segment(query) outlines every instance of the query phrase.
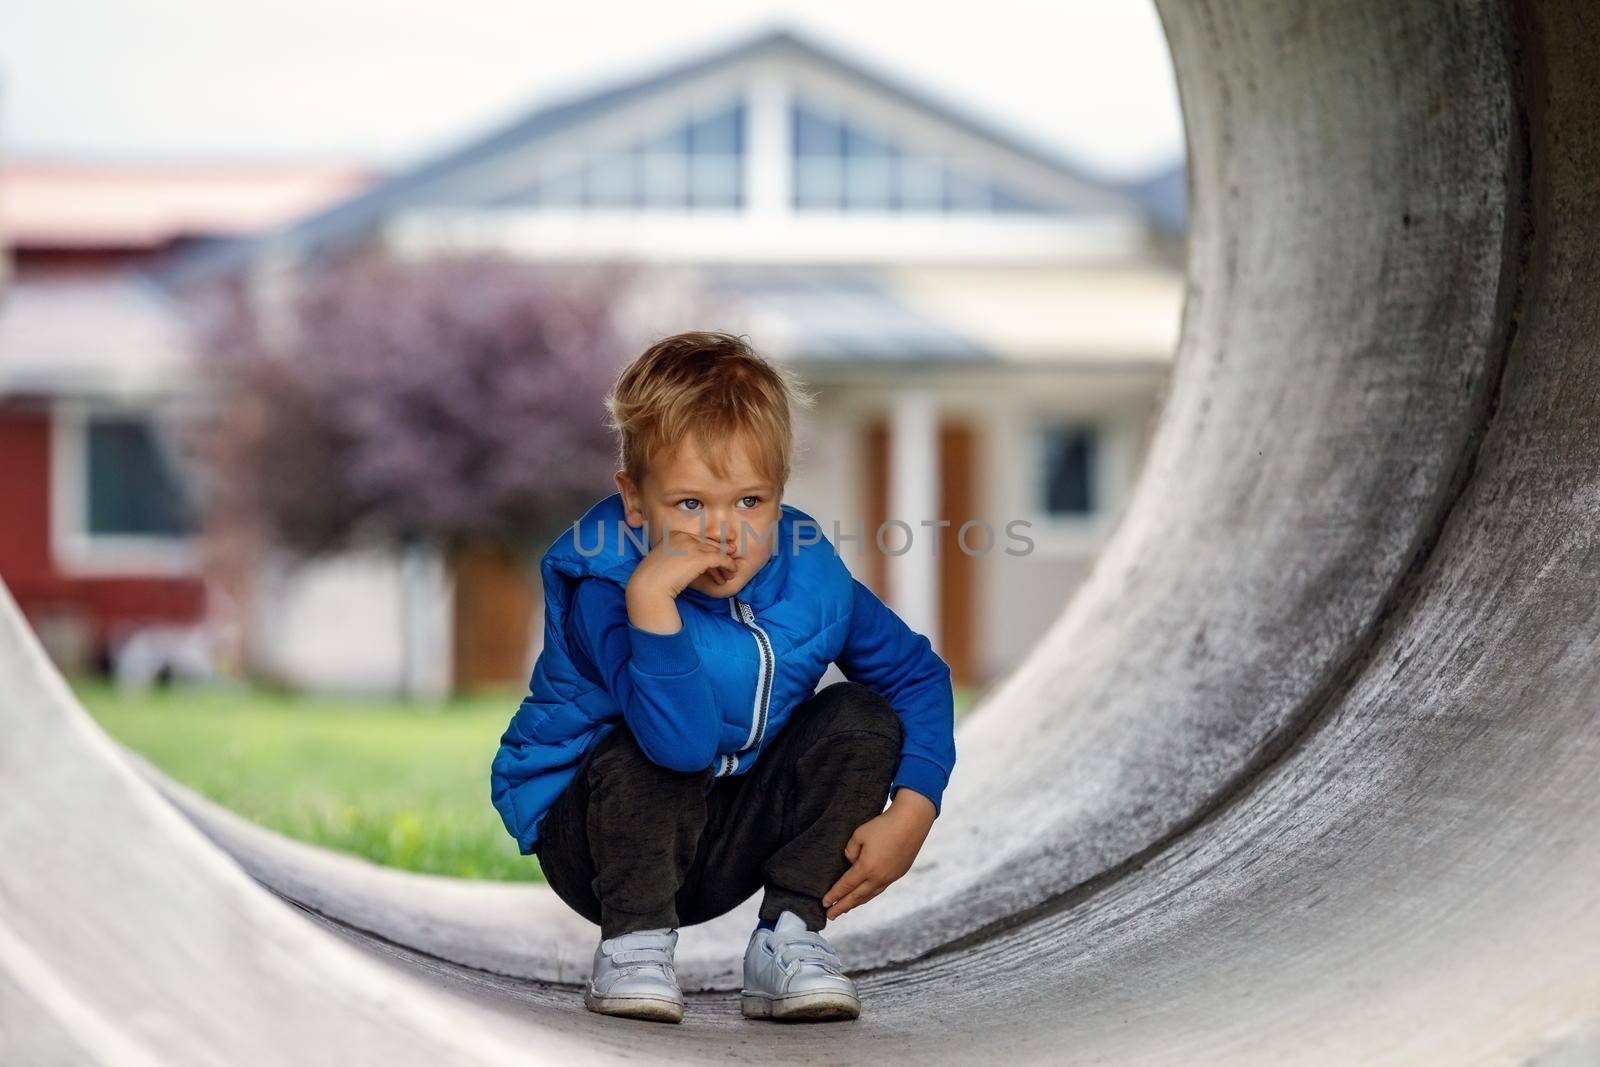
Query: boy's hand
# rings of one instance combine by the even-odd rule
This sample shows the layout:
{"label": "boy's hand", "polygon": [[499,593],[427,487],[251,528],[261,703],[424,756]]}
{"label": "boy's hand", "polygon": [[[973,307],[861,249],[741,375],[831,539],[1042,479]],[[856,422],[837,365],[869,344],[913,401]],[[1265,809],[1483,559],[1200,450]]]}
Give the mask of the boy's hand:
{"label": "boy's hand", "polygon": [[933,824],[935,811],[932,801],[902,785],[887,810],[859,826],[848,841],[844,853],[853,864],[821,898],[828,918],[833,919],[876,896],[909,870]]}
{"label": "boy's hand", "polygon": [[628,586],[630,592],[637,586],[674,598],[703,573],[715,569],[724,580],[731,571],[732,557],[719,539],[702,540],[694,534],[680,530],[668,530],[661,540],[647,553],[634,570]]}
{"label": "boy's hand", "polygon": [[669,531],[635,568],[624,591],[630,621],[639,628],[656,633],[675,634],[683,625],[676,606],[677,596],[701,574],[715,570],[723,581],[731,571],[731,557],[720,542],[706,542],[685,531]]}

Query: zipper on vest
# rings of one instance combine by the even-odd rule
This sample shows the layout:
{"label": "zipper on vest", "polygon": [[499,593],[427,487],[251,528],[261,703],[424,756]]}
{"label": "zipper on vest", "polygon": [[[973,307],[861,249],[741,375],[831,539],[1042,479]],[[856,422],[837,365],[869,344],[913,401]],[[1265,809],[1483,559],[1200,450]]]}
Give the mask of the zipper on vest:
{"label": "zipper on vest", "polygon": [[[758,746],[764,734],[768,719],[771,693],[775,674],[775,655],[768,634],[756,623],[754,613],[748,604],[735,597],[728,597],[730,614],[750,630],[757,644],[760,661],[760,671],[753,704],[751,727],[746,741],[737,752],[741,753]],[[721,777],[732,773],[738,768],[738,754],[722,754],[715,777]]]}

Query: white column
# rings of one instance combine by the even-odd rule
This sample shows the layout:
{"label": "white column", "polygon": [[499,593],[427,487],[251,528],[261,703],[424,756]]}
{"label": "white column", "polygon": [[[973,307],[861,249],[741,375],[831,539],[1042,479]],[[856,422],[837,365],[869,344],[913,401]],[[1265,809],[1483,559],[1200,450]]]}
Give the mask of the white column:
{"label": "white column", "polygon": [[400,692],[406,700],[436,702],[450,695],[453,679],[453,579],[443,551],[434,545],[413,544],[400,549],[401,633]]}
{"label": "white column", "polygon": [[[888,520],[898,520],[912,531],[909,550],[888,557],[889,590],[893,608],[911,628],[927,636],[937,650],[940,640],[938,629],[939,586],[938,561],[933,549],[937,527],[921,525],[940,518],[938,435],[938,408],[932,392],[924,388],[907,388],[892,395],[889,413],[889,499]],[[905,547],[905,528],[897,524],[886,528],[882,539],[892,552]]]}
{"label": "white column", "polygon": [[791,206],[790,133],[790,85],[781,70],[762,69],[755,72],[747,90],[746,141],[746,211],[752,217],[765,220],[788,214]]}

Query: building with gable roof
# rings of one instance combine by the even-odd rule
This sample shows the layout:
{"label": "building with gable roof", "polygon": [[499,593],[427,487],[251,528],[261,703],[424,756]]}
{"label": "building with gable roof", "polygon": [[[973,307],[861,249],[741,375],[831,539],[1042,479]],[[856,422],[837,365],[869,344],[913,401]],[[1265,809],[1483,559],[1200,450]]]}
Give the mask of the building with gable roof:
{"label": "building with gable roof", "polygon": [[[646,287],[627,312],[639,345],[676,330],[716,328],[747,334],[760,352],[793,365],[820,400],[801,424],[795,477],[785,497],[821,519],[857,574],[938,646],[960,683],[980,684],[1013,664],[1057,613],[1064,593],[1081,580],[1131,487],[1165,384],[1182,314],[1181,171],[1126,189],[1090,178],[1068,161],[811,36],[780,28],[745,37],[698,57],[550,104],[267,235],[204,249],[173,264],[171,280],[222,269],[280,269],[334,250],[365,245],[407,258],[490,250],[547,262],[625,260],[645,266]],[[913,535],[886,526],[884,552],[870,544],[874,530],[898,519]],[[295,638],[306,649],[329,647],[315,632]],[[923,521],[951,523],[936,538]]]}

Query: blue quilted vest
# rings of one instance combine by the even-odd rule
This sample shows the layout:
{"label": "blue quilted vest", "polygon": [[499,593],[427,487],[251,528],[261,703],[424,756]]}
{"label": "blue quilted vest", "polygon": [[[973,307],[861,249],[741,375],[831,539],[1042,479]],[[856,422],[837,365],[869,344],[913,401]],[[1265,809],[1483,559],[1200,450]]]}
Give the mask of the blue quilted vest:
{"label": "blue quilted vest", "polygon": [[[853,576],[815,520],[792,505],[783,504],[771,556],[735,596],[715,597],[689,587],[678,596],[679,615],[712,678],[723,725],[715,765],[717,776],[745,773],[783,726],[792,708],[810,696],[842,648],[849,630]],[[491,769],[491,799],[523,855],[534,851],[538,822],[569,783],[587,751],[623,718],[621,710],[608,691],[577,669],[566,639],[566,619],[577,581],[596,576],[625,587],[645,550],[642,530],[627,527],[620,491],[600,500],[548,547],[540,563],[545,608],[544,647],[536,662],[528,691],[504,732]]]}

